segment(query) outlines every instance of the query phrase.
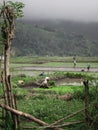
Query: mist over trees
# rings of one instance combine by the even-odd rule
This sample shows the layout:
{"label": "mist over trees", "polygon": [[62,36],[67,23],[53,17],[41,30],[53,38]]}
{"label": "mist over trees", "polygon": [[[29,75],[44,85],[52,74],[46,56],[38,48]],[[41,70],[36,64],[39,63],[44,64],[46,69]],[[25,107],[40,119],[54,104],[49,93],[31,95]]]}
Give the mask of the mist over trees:
{"label": "mist over trees", "polygon": [[17,56],[34,55],[43,55],[56,56],[54,55],[61,56],[71,56],[75,55],[82,56],[98,56],[98,50],[97,52],[98,44],[98,23],[83,23],[68,21],[59,21],[61,20],[51,21],[47,20],[31,21],[25,20],[27,21],[16,21],[18,22],[18,26],[16,28],[16,37],[12,45],[12,49],[11,52],[13,56]]}

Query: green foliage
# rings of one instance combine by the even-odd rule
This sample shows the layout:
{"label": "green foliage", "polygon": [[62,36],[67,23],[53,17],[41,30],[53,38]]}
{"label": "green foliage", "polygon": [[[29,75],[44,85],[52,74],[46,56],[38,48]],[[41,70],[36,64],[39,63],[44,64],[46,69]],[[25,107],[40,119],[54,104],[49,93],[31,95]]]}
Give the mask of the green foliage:
{"label": "green foliage", "polygon": [[24,99],[24,98],[27,94],[27,90],[24,89],[24,90],[20,88],[15,88],[14,87],[13,92],[16,96],[17,99]]}
{"label": "green foliage", "polygon": [[94,76],[95,75],[87,75],[87,73],[73,72],[62,72],[56,71],[58,72],[54,72],[52,75],[52,77],[56,78],[56,79],[60,78],[59,79],[64,77],[71,78],[81,78],[85,80],[90,80],[91,81],[95,79]]}
{"label": "green foliage", "polygon": [[4,128],[5,126],[5,130],[13,130],[13,123],[11,113],[7,111],[6,115],[5,124]]}
{"label": "green foliage", "polygon": [[[83,109],[83,103],[80,101],[72,100],[74,101],[68,102],[64,101],[59,99],[53,98],[53,95],[50,96],[50,98],[46,96],[42,95],[38,95],[40,96],[36,96],[36,99],[34,95],[33,97],[29,99],[28,96],[26,99],[25,97],[25,102],[22,100],[21,99],[18,103],[19,108],[22,109],[22,110],[27,112],[46,122],[51,123],[65,116],[66,115],[70,114],[75,111],[77,110],[75,109],[81,109],[81,106]],[[78,117],[77,115],[77,119],[81,118],[80,114]],[[75,105],[78,103],[78,106]],[[25,105],[24,109],[22,106],[24,106]]]}
{"label": "green foliage", "polygon": [[[68,115],[71,114],[76,111],[80,109],[84,108],[84,87],[82,86],[60,86],[56,87],[48,89],[34,89],[34,91],[33,96],[28,96],[30,95],[24,97],[25,100],[19,98],[18,103],[18,108],[23,111],[28,113],[46,122],[51,123],[55,122],[55,121]],[[94,94],[95,96],[95,92],[92,90],[95,89],[91,87],[90,90],[90,99],[89,103],[90,113],[92,117],[93,118],[94,118],[97,111],[93,108],[93,104],[92,104],[95,99]],[[67,130],[71,130],[76,129],[74,130],[86,129],[86,125],[84,123],[80,123],[82,124],[73,125],[66,127],[63,128]],[[84,112],[80,112],[82,113],[78,114],[72,118],[66,120],[61,122],[62,123],[66,123],[67,121],[71,121],[80,120],[85,121]],[[58,96],[68,93],[70,93],[68,92],[73,93],[73,99],[69,101],[59,99]],[[97,128],[97,125],[93,126],[96,128]],[[30,126],[31,124],[31,123],[27,125]],[[95,122],[97,123],[97,118]],[[93,130],[93,127],[90,129]],[[26,107],[23,107],[24,106]]]}
{"label": "green foliage", "polygon": [[[85,95],[84,88],[82,88],[82,89],[75,92],[74,95],[74,99],[78,99],[83,100],[85,99]],[[94,96],[96,93],[95,92],[95,88],[93,87],[92,89],[90,86],[89,95],[90,99],[89,97],[90,102],[96,101],[96,97],[98,96],[98,93],[97,94],[97,96]]]}
{"label": "green foliage", "polygon": [[21,80],[23,81],[23,85],[24,84],[32,82],[35,82],[36,81],[36,77],[27,76],[23,77],[20,75],[16,76],[13,76],[12,79],[12,86],[16,88],[20,86],[20,84],[18,84],[18,81]]}
{"label": "green foliage", "polygon": [[13,13],[15,18],[23,17],[23,13],[22,9],[24,8],[24,4],[21,2],[16,2],[8,1],[7,0],[6,5],[10,7],[13,11],[12,13]]}
{"label": "green foliage", "polygon": [[25,5],[21,2],[16,2],[8,1],[6,2],[4,1],[0,8],[0,30],[1,34],[0,32],[1,36],[0,39],[0,43],[4,42],[4,41],[7,37],[7,31],[4,30],[9,29],[11,29],[11,27],[10,27],[12,23],[12,20],[14,23],[14,19],[18,18],[23,16],[23,11],[22,10],[24,6]]}
{"label": "green foliage", "polygon": [[72,78],[80,78],[84,77],[84,75],[80,73],[75,73],[67,72],[66,75],[67,77]]}
{"label": "green foliage", "polygon": [[55,86],[55,81],[51,80],[50,82],[49,80],[49,86]]}
{"label": "green foliage", "polygon": [[53,91],[58,94],[61,95],[68,93],[72,93],[73,94],[78,91],[82,91],[83,87],[81,86],[75,87],[77,86],[58,86],[51,88],[48,90]]}
{"label": "green foliage", "polygon": [[96,78],[92,77],[94,76],[88,75],[85,73],[81,74],[83,73],[77,73],[67,72],[66,75],[67,77],[72,78],[81,78],[85,80],[92,80]]}
{"label": "green foliage", "polygon": [[57,71],[55,72],[51,75],[55,78],[61,78],[66,76],[66,73],[64,72]]}
{"label": "green foliage", "polygon": [[[13,91],[16,94],[17,100],[18,109],[28,113],[46,122],[51,123],[55,122],[55,121],[68,115],[73,113],[74,112],[83,108],[84,108],[84,96],[85,98],[84,91],[84,86],[53,86],[48,89],[37,88],[32,90],[28,90],[23,88],[14,88]],[[92,116],[93,119],[97,111],[94,109],[93,108],[93,103],[97,101],[95,97],[96,93],[95,92],[97,91],[96,87],[90,85],[90,99],[89,104],[90,108],[90,112]],[[74,130],[84,129],[86,128],[84,123],[82,123],[78,125],[73,125],[66,127],[63,128],[67,130],[71,130],[76,129]],[[83,111],[82,113],[81,113],[77,115],[72,118],[62,122],[63,123],[65,123],[67,121],[71,121],[80,120],[84,121],[85,119]],[[70,101],[63,100],[58,97],[67,94],[67,93],[71,93],[73,97],[72,98]],[[68,76],[72,78],[73,77],[81,77],[79,76],[85,77],[85,75],[81,75],[74,73],[67,73]],[[55,76],[66,76],[66,73],[62,72],[55,72],[54,75]],[[20,79],[24,79],[24,81],[28,82],[30,78],[30,82],[32,78],[28,77],[24,76]],[[29,126],[33,126],[36,124],[29,122],[26,124]],[[20,77],[13,77],[13,80],[14,82],[19,79]],[[51,81],[52,86],[55,82],[53,81]]]}

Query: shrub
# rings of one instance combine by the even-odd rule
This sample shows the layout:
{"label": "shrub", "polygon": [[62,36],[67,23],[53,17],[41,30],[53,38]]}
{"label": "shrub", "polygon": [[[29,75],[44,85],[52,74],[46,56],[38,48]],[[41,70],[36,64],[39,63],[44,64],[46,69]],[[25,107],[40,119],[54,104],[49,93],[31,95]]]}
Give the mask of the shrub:
{"label": "shrub", "polygon": [[50,87],[51,86],[55,86],[55,81],[51,80],[49,82]]}

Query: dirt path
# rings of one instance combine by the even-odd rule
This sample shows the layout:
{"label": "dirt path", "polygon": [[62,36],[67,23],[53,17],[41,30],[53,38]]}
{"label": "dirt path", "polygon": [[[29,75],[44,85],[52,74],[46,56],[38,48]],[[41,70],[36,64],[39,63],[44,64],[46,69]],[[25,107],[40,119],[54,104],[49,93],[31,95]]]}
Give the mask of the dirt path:
{"label": "dirt path", "polygon": [[[31,70],[40,71],[66,71],[70,72],[68,71],[75,72],[73,71],[78,72],[83,71],[87,72],[87,69],[85,68],[86,69],[82,68],[70,68],[66,67],[68,68],[62,67],[32,67],[34,66],[30,67],[32,66],[29,66],[25,67],[18,67],[14,69],[18,70],[22,70],[20,69],[25,70],[31,71],[29,70],[33,71]],[[98,72],[98,68],[92,68],[91,67],[90,72]]]}

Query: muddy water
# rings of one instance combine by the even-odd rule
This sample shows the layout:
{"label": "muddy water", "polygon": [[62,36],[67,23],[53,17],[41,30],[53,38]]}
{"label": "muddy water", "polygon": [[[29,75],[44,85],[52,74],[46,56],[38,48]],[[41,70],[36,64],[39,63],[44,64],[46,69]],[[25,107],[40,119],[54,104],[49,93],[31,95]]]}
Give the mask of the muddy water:
{"label": "muddy water", "polygon": [[82,79],[78,78],[63,78],[65,79],[61,79],[56,81],[56,85],[73,85],[74,86],[83,85]]}

